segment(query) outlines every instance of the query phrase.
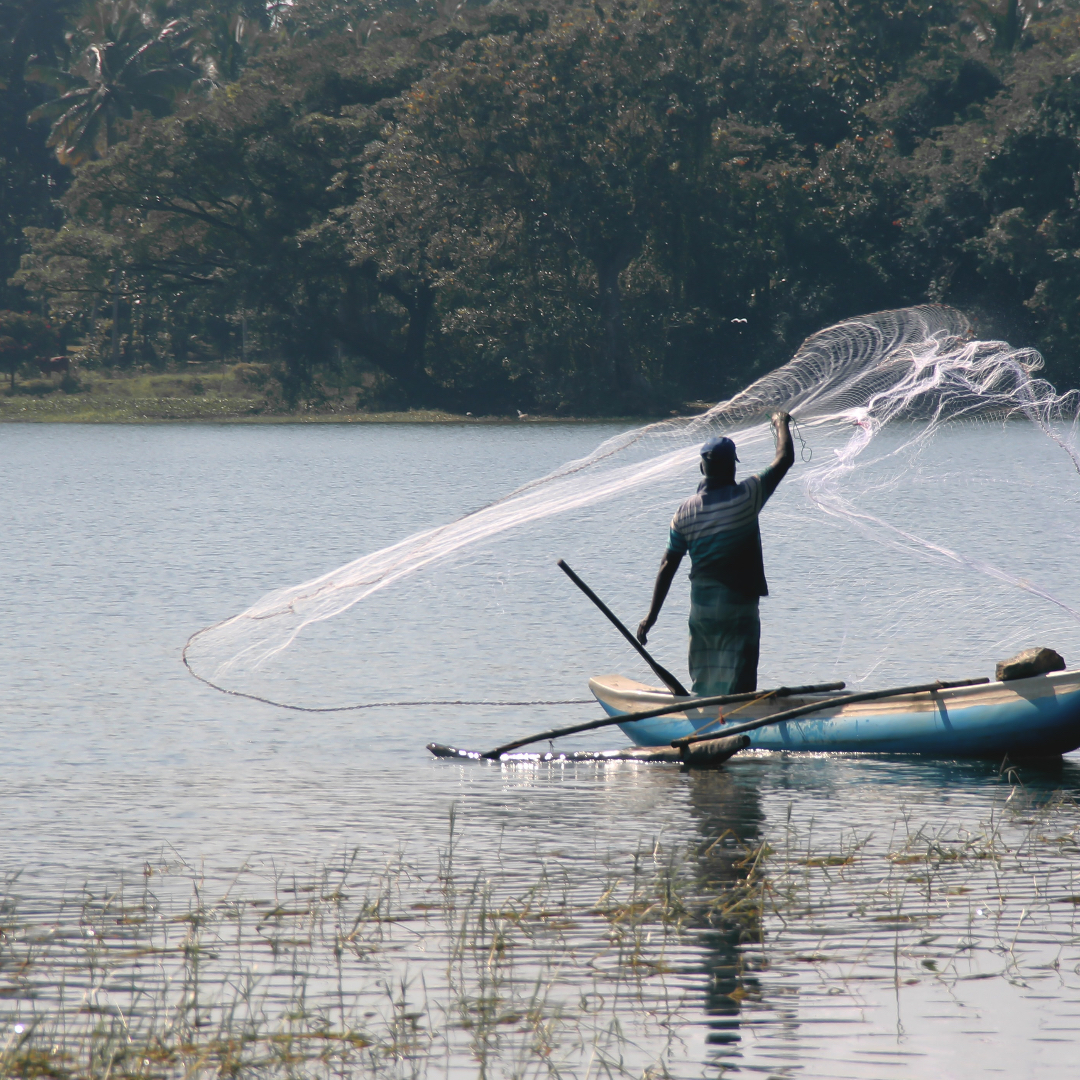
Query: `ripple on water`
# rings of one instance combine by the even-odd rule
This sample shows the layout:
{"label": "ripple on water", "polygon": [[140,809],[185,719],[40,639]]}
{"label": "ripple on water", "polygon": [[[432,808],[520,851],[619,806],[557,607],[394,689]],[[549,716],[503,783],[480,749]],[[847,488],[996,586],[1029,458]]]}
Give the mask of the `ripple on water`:
{"label": "ripple on water", "polygon": [[[138,876],[95,881],[57,896],[42,896],[11,880],[3,904],[1,1023],[24,1028],[7,1053],[64,1047],[76,1058],[125,1054],[163,1070],[252,1068],[273,1073],[328,1063],[362,1074],[444,1071],[468,1077],[482,1060],[490,1075],[508,1075],[528,1060],[577,1074],[599,1054],[615,1075],[698,1075],[704,1062],[773,1073],[795,1066],[813,1076],[869,1076],[888,1063],[947,1076],[950,1069],[1063,1069],[1071,1059],[1080,985],[1078,769],[1028,773],[1026,787],[982,765],[924,765],[868,759],[757,755],[710,775],[638,766],[473,767],[474,798],[459,803],[439,845],[408,846],[379,864],[360,848],[321,866],[253,864],[207,871],[175,859],[149,862]],[[555,818],[546,829],[490,828],[495,804],[512,798],[528,819],[547,810]],[[652,838],[630,823],[659,793],[679,809]],[[584,813],[569,829],[558,805],[569,791],[609,814]]]}
{"label": "ripple on water", "polygon": [[[750,755],[711,775],[629,765],[506,767],[429,760],[426,741],[490,747],[512,734],[593,717],[593,710],[387,711],[376,724],[349,714],[301,719],[213,694],[184,677],[176,658],[187,633],[286,583],[399,537],[403,499],[414,527],[444,520],[595,446],[605,432],[590,427],[455,433],[454,429],[6,428],[15,544],[5,546],[4,637],[0,817],[5,827],[0,959],[0,1075],[62,1066],[89,1076],[211,1075],[240,1065],[259,1075],[462,1075],[548,1075],[719,1076],[726,1067],[764,1076],[854,1077],[1069,1074],[1074,1067],[1080,978],[1077,936],[1080,768],[1072,760],[1051,771],[808,755]],[[586,673],[633,669],[588,607],[542,580],[527,611],[492,619],[498,633],[469,640],[433,676],[468,683],[474,670],[492,674],[475,695],[495,694],[532,663],[560,696],[579,697]],[[634,610],[653,572],[665,524],[640,515],[620,523],[618,558],[569,534],[547,534],[534,565],[564,555],[623,610]],[[769,553],[777,604],[765,611],[768,662],[786,673],[809,663],[806,682],[831,675],[821,641],[807,655],[775,631],[803,570],[775,546]],[[372,677],[381,693],[427,678],[423,657],[384,647]],[[455,635],[454,599],[434,591],[402,623]],[[656,638],[663,662],[682,671],[683,628],[674,614]],[[832,634],[847,604],[843,574],[821,602]],[[460,462],[433,488],[424,469],[430,460]],[[616,746],[615,734],[566,745]],[[952,636],[995,632],[957,623]],[[778,529],[792,504],[776,504]],[[298,680],[317,687],[319,667]]]}

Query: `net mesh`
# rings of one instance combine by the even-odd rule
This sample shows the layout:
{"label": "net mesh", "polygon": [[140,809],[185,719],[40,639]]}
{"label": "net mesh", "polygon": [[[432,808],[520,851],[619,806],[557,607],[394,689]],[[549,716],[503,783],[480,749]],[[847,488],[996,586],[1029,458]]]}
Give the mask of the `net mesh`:
{"label": "net mesh", "polygon": [[[381,655],[412,648],[417,658],[407,685],[446,703],[481,703],[460,689],[482,684],[487,701],[508,690],[519,701],[581,690],[583,673],[537,650],[533,666],[518,655],[512,664],[488,646],[481,661],[461,659],[493,610],[543,625],[546,595],[533,582],[539,567],[567,543],[617,591],[632,592],[641,617],[672,509],[696,480],[699,445],[714,433],[735,437],[742,461],[767,463],[773,452],[769,415],[781,408],[797,418],[804,457],[762,517],[776,626],[763,641],[763,667],[781,665],[776,682],[842,676],[855,683],[891,674],[910,679],[912,664],[954,668],[1025,643],[1035,633],[1074,648],[1080,616],[1061,546],[1080,526],[1077,392],[1061,394],[1037,375],[1043,361],[1036,351],[973,338],[965,316],[947,307],[923,306],[850,319],[811,336],[789,362],[703,414],[648,425],[610,437],[590,452],[445,525],[428,529],[297,585],[270,592],[246,610],[192,635],[183,652],[189,671],[218,689],[302,709],[371,708],[411,696],[381,699],[377,662],[344,661],[340,650],[381,626],[392,631]],[[476,588],[486,582],[499,594],[439,638],[401,614]],[[573,629],[561,638],[563,649],[577,646],[583,663],[626,665],[625,656]],[[319,658],[319,677],[297,677],[288,660],[308,638]],[[332,634],[326,625],[359,606],[367,615]],[[660,645],[663,662],[677,662],[676,634]],[[284,702],[283,694],[307,694],[316,700]]]}

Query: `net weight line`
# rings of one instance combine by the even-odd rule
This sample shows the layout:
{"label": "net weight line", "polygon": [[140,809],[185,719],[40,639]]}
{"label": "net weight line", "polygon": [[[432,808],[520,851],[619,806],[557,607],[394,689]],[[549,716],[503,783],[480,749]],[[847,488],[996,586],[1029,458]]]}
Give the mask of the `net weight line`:
{"label": "net weight line", "polygon": [[596,699],[531,700],[525,701],[443,700],[387,701],[331,707],[309,707],[284,703],[258,695],[226,688],[198,674],[190,665],[187,653],[191,643],[202,630],[187,640],[181,655],[182,662],[192,677],[213,689],[226,695],[239,697],[287,710],[308,713],[331,713],[379,708],[433,706],[507,707],[592,704]]}

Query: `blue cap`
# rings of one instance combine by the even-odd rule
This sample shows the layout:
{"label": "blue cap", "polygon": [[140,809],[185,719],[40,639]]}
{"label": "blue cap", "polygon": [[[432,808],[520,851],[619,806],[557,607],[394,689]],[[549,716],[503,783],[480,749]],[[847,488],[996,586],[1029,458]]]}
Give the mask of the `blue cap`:
{"label": "blue cap", "polygon": [[712,461],[721,462],[726,461],[737,462],[741,459],[737,458],[735,443],[729,438],[716,436],[707,440],[700,450],[701,457]]}

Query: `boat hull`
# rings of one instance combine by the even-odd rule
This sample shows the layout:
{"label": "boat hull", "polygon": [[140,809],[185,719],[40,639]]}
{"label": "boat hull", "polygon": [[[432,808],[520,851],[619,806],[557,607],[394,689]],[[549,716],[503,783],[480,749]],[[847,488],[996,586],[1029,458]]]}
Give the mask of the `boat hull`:
{"label": "boat hull", "polygon": [[[905,695],[868,702],[832,705],[819,713],[750,731],[751,749],[814,752],[912,754],[948,758],[1022,758],[1056,756],[1080,747],[1080,671],[1067,671],[1018,680]],[[629,717],[618,726],[637,746],[660,746],[699,730],[723,735],[725,727],[838,695],[808,695],[728,707],[722,724],[716,722],[717,709],[684,712],[638,721],[630,720],[633,714],[677,701],[670,693],[617,675],[590,679],[590,688],[608,715]]]}

